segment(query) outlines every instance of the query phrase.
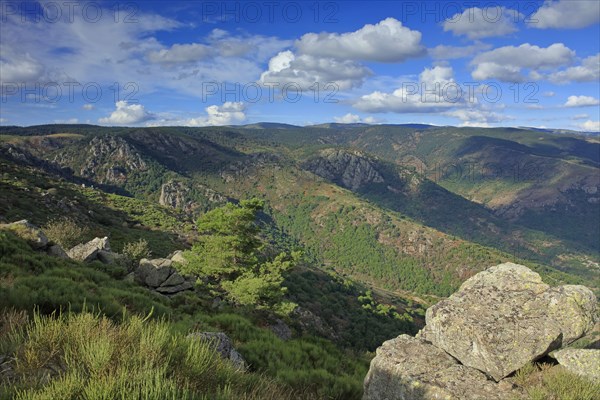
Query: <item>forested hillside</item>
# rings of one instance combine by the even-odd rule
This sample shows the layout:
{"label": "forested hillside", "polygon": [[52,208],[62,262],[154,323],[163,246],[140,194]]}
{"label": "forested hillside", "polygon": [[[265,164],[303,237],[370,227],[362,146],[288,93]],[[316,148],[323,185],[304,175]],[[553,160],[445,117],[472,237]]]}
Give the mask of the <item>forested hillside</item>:
{"label": "forested hillside", "polygon": [[[191,352],[206,369],[197,372],[216,398],[361,398],[362,382],[372,353],[383,341],[401,333],[414,334],[422,327],[425,308],[456,291],[462,282],[489,266],[512,260],[536,270],[548,284],[583,283],[597,291],[600,286],[598,242],[599,213],[597,139],[573,135],[558,136],[538,131],[412,126],[329,125],[303,128],[285,125],[260,124],[243,127],[195,128],[108,128],[84,125],[58,125],[0,128],[0,224],[26,219],[66,249],[94,238],[108,237],[114,262],[76,261],[49,255],[26,244],[30,237],[5,225],[0,234],[0,308],[10,311],[0,323],[0,336],[7,338],[0,350],[0,364],[9,366],[0,383],[6,394],[23,389],[22,398],[105,389],[93,387],[92,373],[103,374],[100,360],[92,369],[67,366],[71,351],[82,352],[77,331],[99,325],[103,334],[130,342],[155,340],[156,354]],[[175,260],[179,250],[182,257],[169,272],[188,277],[182,293],[162,295],[133,277],[147,258]],[[187,334],[215,331],[227,333],[249,367],[242,380],[228,363],[213,360],[210,349],[188,349]],[[198,389],[183,369],[153,370],[135,382],[141,394],[152,378],[161,382],[159,395],[197,398]],[[147,361],[148,354],[136,354],[134,358],[108,350],[122,370]],[[55,369],[67,374],[51,387],[35,380],[28,371],[55,379]],[[105,375],[104,383],[127,394],[116,376]],[[140,323],[157,336],[147,340],[138,335]],[[47,333],[58,330],[71,332],[63,342]],[[44,361],[43,346],[54,346],[56,353]],[[57,319],[46,318],[54,312],[64,313]],[[27,350],[37,359],[24,359]],[[187,363],[174,357],[170,363]],[[79,384],[68,383],[83,376]]]}

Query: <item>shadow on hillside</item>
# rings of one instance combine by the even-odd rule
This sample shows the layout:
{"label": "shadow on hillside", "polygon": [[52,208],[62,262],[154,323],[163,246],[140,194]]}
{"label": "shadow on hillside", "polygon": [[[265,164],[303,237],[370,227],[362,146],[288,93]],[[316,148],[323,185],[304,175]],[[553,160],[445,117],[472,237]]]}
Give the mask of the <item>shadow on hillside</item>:
{"label": "shadow on hillside", "polygon": [[542,143],[537,143],[532,146],[528,146],[511,140],[484,136],[470,136],[464,140],[463,145],[460,150],[454,154],[457,158],[477,152],[490,147],[497,150],[498,156],[491,159],[482,160],[483,163],[487,162],[492,163],[500,163],[504,160],[500,157],[503,150],[510,150],[528,155],[555,158],[559,160],[563,160],[571,158],[575,158],[580,160],[587,165],[598,167],[600,163],[600,144],[590,142],[580,139],[572,137],[555,137],[550,140],[552,144]]}
{"label": "shadow on hillside", "polygon": [[[317,269],[298,267],[290,273],[284,282],[284,286],[288,288],[288,296],[303,309],[308,311],[317,318],[307,316],[304,321],[299,317],[294,317],[294,323],[299,324],[300,329],[335,341],[343,345],[363,351],[373,351],[385,341],[404,333],[414,335],[419,329],[415,322],[396,318],[390,315],[381,315],[369,308],[364,308],[359,298],[365,289],[345,282]],[[403,310],[399,307],[397,313],[403,315]],[[402,308],[409,309],[409,305],[403,304]]]}

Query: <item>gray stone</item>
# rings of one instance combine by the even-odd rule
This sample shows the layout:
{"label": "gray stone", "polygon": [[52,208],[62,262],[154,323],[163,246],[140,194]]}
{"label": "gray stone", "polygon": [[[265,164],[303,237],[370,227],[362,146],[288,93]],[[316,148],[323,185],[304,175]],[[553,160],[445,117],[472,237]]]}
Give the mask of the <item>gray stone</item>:
{"label": "gray stone", "polygon": [[247,369],[247,364],[243,357],[233,346],[231,339],[223,332],[195,332],[188,335],[188,338],[193,339],[198,339],[210,345],[223,359],[228,360],[237,368],[244,371]]}
{"label": "gray stone", "polygon": [[170,258],[172,261],[173,262],[182,264],[186,262],[186,260],[183,255],[183,251],[179,250],[177,252],[176,250]]}
{"label": "gray stone", "polygon": [[156,259],[150,260],[146,259],[142,259],[139,264],[138,268],[134,272],[135,281],[143,285],[151,288],[162,294],[167,295],[173,294],[187,290],[193,290],[194,286],[192,282],[188,281],[175,270],[172,266],[172,261],[169,259]]}
{"label": "gray stone", "polygon": [[184,281],[184,282],[178,285],[170,286],[161,286],[157,288],[156,287],[156,291],[162,294],[175,294],[184,291],[189,290],[193,290],[194,286],[194,285],[186,281]]}
{"label": "gray stone", "polygon": [[175,286],[180,285],[186,282],[184,278],[178,273],[174,271],[167,279],[160,285],[163,286]]}
{"label": "gray stone", "polygon": [[[175,271],[170,265],[170,261],[167,259],[160,259],[154,260],[142,259],[139,264],[138,268],[134,271],[136,282],[152,288],[156,288],[162,285]],[[165,260],[169,261],[167,264]]]}
{"label": "gray stone", "polygon": [[61,258],[68,259],[69,257],[67,254],[60,245],[55,244],[55,245],[50,246],[47,250],[47,254],[51,256],[53,256]]}
{"label": "gray stone", "polygon": [[89,262],[96,260],[98,255],[98,251],[105,251],[109,252],[111,251],[108,239],[108,236],[103,238],[96,238],[89,242],[84,244],[80,244],[67,251],[67,254],[70,258],[78,261]]}
{"label": "gray stone", "polygon": [[419,336],[458,359],[464,365],[481,370],[498,381],[532,361],[579,338],[593,328],[596,311],[596,298],[590,290],[582,286],[566,286],[551,288],[543,282],[538,274],[521,265],[506,262],[479,273],[465,282],[456,293],[428,309],[426,313],[426,326]]}
{"label": "gray stone", "polygon": [[291,339],[292,337],[292,332],[289,326],[286,324],[280,319],[276,319],[274,323],[269,325],[270,330],[277,336],[282,340],[286,341]]}
{"label": "gray stone", "polygon": [[376,356],[371,362],[370,368],[364,382],[364,391],[363,400],[429,400],[437,399],[460,400],[497,400],[511,398],[519,393],[510,385],[497,383],[488,379],[485,374],[477,370],[460,364],[453,358],[442,350],[422,340],[406,335],[401,335],[396,338],[385,342],[376,350]]}
{"label": "gray stone", "polygon": [[120,256],[119,254],[104,250],[99,250],[96,256],[98,260],[105,264],[112,264],[116,263]]}
{"label": "gray stone", "polygon": [[557,360],[561,366],[573,373],[584,377],[594,381],[600,384],[600,350],[596,349],[564,349],[551,353],[551,356]]}

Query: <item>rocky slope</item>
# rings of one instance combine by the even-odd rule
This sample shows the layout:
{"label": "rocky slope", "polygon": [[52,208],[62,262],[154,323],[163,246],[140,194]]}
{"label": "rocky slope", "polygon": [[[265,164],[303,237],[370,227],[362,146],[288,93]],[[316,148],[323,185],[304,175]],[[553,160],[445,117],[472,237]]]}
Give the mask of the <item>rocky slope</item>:
{"label": "rocky slope", "polygon": [[[552,288],[542,282],[540,276],[522,265],[505,263],[490,268],[468,279],[455,294],[427,309],[426,326],[415,338],[403,335],[384,343],[378,350],[365,381],[364,400],[397,399],[408,400],[443,399],[509,399],[519,395],[518,390],[507,377],[527,364],[571,343],[592,330],[598,316],[597,301],[592,291],[583,286],[569,285]],[[600,357],[600,350],[591,350],[596,354],[587,358]],[[558,360],[567,359],[558,353]]]}
{"label": "rocky slope", "polygon": [[378,170],[375,161],[370,159],[360,152],[353,152],[342,150],[328,149],[320,152],[318,156],[303,163],[302,167],[321,177],[336,183],[351,190],[355,191],[370,183],[384,183],[384,178]]}

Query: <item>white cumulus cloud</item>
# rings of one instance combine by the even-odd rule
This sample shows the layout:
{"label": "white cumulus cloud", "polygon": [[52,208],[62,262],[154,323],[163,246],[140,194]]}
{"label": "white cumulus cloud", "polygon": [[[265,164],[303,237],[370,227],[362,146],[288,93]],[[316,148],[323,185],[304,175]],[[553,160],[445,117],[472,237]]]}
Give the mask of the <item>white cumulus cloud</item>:
{"label": "white cumulus cloud", "polygon": [[231,125],[238,124],[245,121],[247,117],[245,112],[246,108],[245,104],[241,102],[226,102],[221,105],[212,105],[205,108],[206,115],[194,118],[180,119],[170,118],[156,119],[147,123],[146,126],[183,126],[192,127],[215,126]]}
{"label": "white cumulus cloud", "polygon": [[562,71],[558,71],[549,75],[549,80],[555,83],[560,83],[558,84],[573,82],[597,82],[600,78],[600,52],[597,55],[588,57],[582,60],[581,64],[576,66],[570,67]]}
{"label": "white cumulus cloud", "polygon": [[41,78],[45,71],[44,65],[34,58],[29,53],[19,54],[11,51],[12,55],[10,58],[6,57],[8,49],[7,46],[2,46],[1,49],[4,55],[3,59],[0,59],[0,83],[6,84],[11,83],[34,82]]}
{"label": "white cumulus cloud", "polygon": [[565,107],[578,107],[595,106],[600,104],[599,100],[593,97],[589,96],[569,96],[565,104],[564,103]]}
{"label": "white cumulus cloud", "polygon": [[600,121],[595,121],[589,120],[577,125],[578,127],[584,131],[591,132],[600,132]]}
{"label": "white cumulus cloud", "polygon": [[268,70],[261,74],[260,81],[264,84],[279,84],[280,88],[287,84],[293,84],[297,85],[302,89],[307,89],[316,83],[320,83],[320,89],[324,89],[324,85],[332,83],[340,90],[344,90],[360,86],[365,78],[372,74],[369,69],[355,62],[348,60],[340,60],[332,58],[321,58],[304,54],[296,56],[293,52],[288,50],[278,54],[269,61]]}
{"label": "white cumulus cloud", "polygon": [[508,117],[490,110],[475,108],[468,108],[464,109],[459,109],[445,112],[444,115],[454,117],[460,119],[462,122],[461,126],[478,127],[487,127],[491,123],[501,122],[508,119]]}
{"label": "white cumulus cloud", "polygon": [[153,114],[146,111],[143,105],[139,104],[130,104],[126,101],[119,101],[115,104],[116,108],[115,111],[113,111],[109,117],[101,118],[97,121],[103,124],[123,125],[136,124],[150,120],[156,117]]}
{"label": "white cumulus cloud", "polygon": [[561,43],[555,43],[546,48],[526,43],[517,47],[513,46],[504,46],[478,55],[473,59],[471,63],[475,68],[472,72],[472,78],[479,80],[497,79],[506,82],[524,82],[527,78],[523,73],[523,69],[528,69],[535,75],[538,71],[567,65],[572,62],[575,56],[575,52]]}
{"label": "white cumulus cloud", "polygon": [[399,88],[390,93],[377,91],[362,96],[354,102],[353,106],[362,111],[380,113],[390,112],[409,113],[426,113],[443,111],[455,107],[466,99],[458,91],[458,86],[454,80],[452,67],[439,65],[432,68],[425,68],[419,76],[419,82],[406,82]]}
{"label": "white cumulus cloud", "polygon": [[299,53],[323,58],[334,57],[339,59],[387,62],[399,62],[423,55],[425,50],[421,43],[421,32],[404,27],[401,22],[393,18],[387,18],[374,25],[368,24],[356,31],[344,33],[307,33],[294,43]]}
{"label": "white cumulus cloud", "polygon": [[362,118],[358,115],[350,113],[348,113],[340,117],[335,117],[333,118],[335,122],[344,124],[363,123],[370,124],[374,124],[380,122],[375,118],[370,116],[365,118]]}
{"label": "white cumulus cloud", "polygon": [[517,31],[516,22],[524,16],[514,10],[499,6],[484,8],[474,7],[464,10],[463,13],[459,13],[444,21],[443,25],[444,31],[450,31],[455,35],[464,35],[471,39],[480,39],[490,37],[503,36]]}
{"label": "white cumulus cloud", "polygon": [[600,21],[600,1],[596,0],[561,0],[557,1],[551,0],[547,0],[528,20],[528,25],[533,28],[543,29],[552,28],[577,29],[589,26]]}
{"label": "white cumulus cloud", "polygon": [[208,115],[208,120],[207,118],[208,125],[228,125],[242,122],[246,119],[245,110],[245,105],[241,102],[226,102],[221,106],[213,105],[206,108],[206,111]]}

